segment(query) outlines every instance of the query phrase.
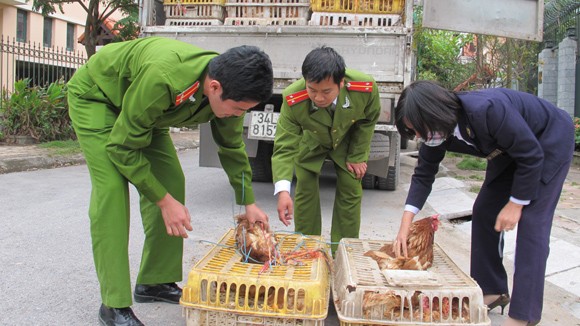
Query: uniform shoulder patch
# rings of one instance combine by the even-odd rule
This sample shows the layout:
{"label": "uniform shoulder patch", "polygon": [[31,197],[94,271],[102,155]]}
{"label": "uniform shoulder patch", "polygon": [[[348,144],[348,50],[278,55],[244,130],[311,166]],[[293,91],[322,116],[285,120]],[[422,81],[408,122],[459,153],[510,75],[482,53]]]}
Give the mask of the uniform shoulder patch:
{"label": "uniform shoulder patch", "polygon": [[200,81],[197,81],[189,87],[184,91],[176,96],[175,103],[177,105],[179,105],[192,96],[198,91],[200,85]]}
{"label": "uniform shoulder patch", "polygon": [[373,89],[373,82],[371,81],[349,81],[351,82],[347,82],[346,86],[349,91],[364,92],[370,93]]}
{"label": "uniform shoulder patch", "polygon": [[286,96],[286,101],[289,106],[292,106],[301,102],[309,98],[308,95],[307,90],[304,90],[297,92]]}

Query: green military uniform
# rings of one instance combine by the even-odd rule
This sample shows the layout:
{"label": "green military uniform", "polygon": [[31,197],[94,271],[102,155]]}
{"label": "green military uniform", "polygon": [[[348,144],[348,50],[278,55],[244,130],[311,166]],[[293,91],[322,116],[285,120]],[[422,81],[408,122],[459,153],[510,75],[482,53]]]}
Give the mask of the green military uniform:
{"label": "green military uniform", "polygon": [[333,116],[328,110],[314,107],[307,93],[304,79],[298,80],[283,92],[284,100],[277,126],[272,164],[274,182],[282,180],[292,180],[294,171],[297,179],[294,210],[295,230],[307,235],[321,235],[322,224],[319,191],[319,178],[321,169],[325,159],[329,158],[333,161],[337,175],[337,182],[331,231],[332,250],[336,250],[337,242],[344,237],[358,237],[359,231],[362,194],[361,182],[347,168],[346,163],[359,163],[368,161],[371,141],[375,126],[380,114],[380,101],[377,87],[371,76],[347,68],[343,87],[340,91]]}
{"label": "green military uniform", "polygon": [[140,194],[140,205],[143,225],[146,236],[137,284],[171,283],[182,280],[182,262],[183,238],[168,236],[160,210],[155,204],[168,193],[181,203],[185,203],[185,184],[183,172],[168,130],[170,126],[180,127],[211,121],[213,136],[219,147],[220,160],[235,190],[237,204],[250,204],[255,201],[251,185],[251,172],[242,138],[243,117],[216,118],[202,93],[208,63],[217,53],[204,50],[182,42],[163,38],[146,38],[133,41],[107,45],[78,70],[68,84],[70,115],[91,175],[92,189],[89,214],[95,266],[100,283],[103,304],[110,307],[126,307],[132,304],[128,253],[129,207],[128,182],[134,185]]}

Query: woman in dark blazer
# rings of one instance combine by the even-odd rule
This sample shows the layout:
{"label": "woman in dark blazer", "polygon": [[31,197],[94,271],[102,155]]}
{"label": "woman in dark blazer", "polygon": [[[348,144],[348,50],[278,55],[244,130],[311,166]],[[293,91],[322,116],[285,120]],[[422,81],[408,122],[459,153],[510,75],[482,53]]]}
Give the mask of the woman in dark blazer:
{"label": "woman in dark blazer", "polygon": [[[396,108],[396,123],[400,133],[411,137],[416,136],[424,139],[424,145],[420,147],[418,162],[413,175],[399,232],[395,241],[395,253],[407,255],[406,241],[412,220],[424,204],[431,190],[439,165],[448,151],[488,158],[485,180],[474,204],[472,215],[471,276],[480,284],[489,310],[499,306],[503,309],[510,302],[509,317],[503,325],[535,325],[541,320],[546,263],[549,252],[549,239],[554,212],[571,162],[574,148],[574,127],[570,115],[546,101],[530,94],[507,89],[486,89],[472,92],[454,93],[431,81],[417,81],[408,86],[401,95]],[[503,232],[513,230],[517,225],[517,234],[512,294],[508,290],[508,278],[502,261],[503,251]]]}

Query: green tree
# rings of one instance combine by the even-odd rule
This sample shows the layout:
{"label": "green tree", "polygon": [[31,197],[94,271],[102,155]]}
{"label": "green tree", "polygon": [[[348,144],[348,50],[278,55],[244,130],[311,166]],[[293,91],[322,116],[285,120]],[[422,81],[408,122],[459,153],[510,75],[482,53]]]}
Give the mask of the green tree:
{"label": "green tree", "polygon": [[[414,43],[417,54],[417,75],[419,79],[436,80],[449,89],[460,90],[493,87],[503,87],[516,89],[535,94],[537,89],[537,73],[538,55],[541,50],[540,43],[531,41],[521,40],[485,35],[478,35],[423,28],[420,19],[422,15],[422,8],[418,7],[416,11],[418,19],[415,24]],[[476,49],[476,57],[472,60],[461,60],[459,56],[461,48],[472,43]]]}
{"label": "green tree", "polygon": [[473,35],[468,33],[461,33],[423,28],[420,17],[422,16],[422,7],[416,9],[418,20],[415,24],[414,41],[414,47],[417,52],[417,75],[418,79],[435,80],[439,82],[445,87],[452,89],[467,78],[474,71],[475,63],[471,62],[461,62],[459,57],[461,49],[473,41]]}
{"label": "green tree", "polygon": [[[114,12],[119,11],[128,17],[121,23],[120,21],[116,26],[121,31],[126,30],[136,30],[136,24],[138,12],[138,4],[133,0],[88,0],[88,2],[81,0],[33,0],[33,9],[39,11],[44,15],[54,14],[58,10],[63,13],[63,4],[68,3],[78,3],[87,13],[84,35],[85,35],[85,46],[87,54],[90,58],[95,52],[98,38],[101,26],[106,19],[111,16]],[[132,34],[131,38],[137,34]]]}

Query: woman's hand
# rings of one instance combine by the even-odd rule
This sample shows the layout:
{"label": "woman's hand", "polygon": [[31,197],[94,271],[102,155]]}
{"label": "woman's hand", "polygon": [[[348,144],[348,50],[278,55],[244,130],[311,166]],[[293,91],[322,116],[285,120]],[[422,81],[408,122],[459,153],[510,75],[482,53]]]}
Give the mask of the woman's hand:
{"label": "woman's hand", "polygon": [[404,211],[401,221],[400,228],[396,238],[393,243],[393,251],[396,257],[405,256],[403,257],[408,257],[407,239],[412,222],[415,215],[414,213],[408,211]]}
{"label": "woman's hand", "polygon": [[509,200],[508,202],[502,209],[496,219],[495,228],[497,232],[505,231],[509,231],[513,230],[519,221],[520,220],[523,207],[523,205],[517,204]]}
{"label": "woman's hand", "polygon": [[188,237],[186,230],[191,231],[193,230],[191,223],[191,218],[187,208],[168,193],[156,204],[160,209],[166,228],[168,234],[172,236],[180,236],[184,238]]}

